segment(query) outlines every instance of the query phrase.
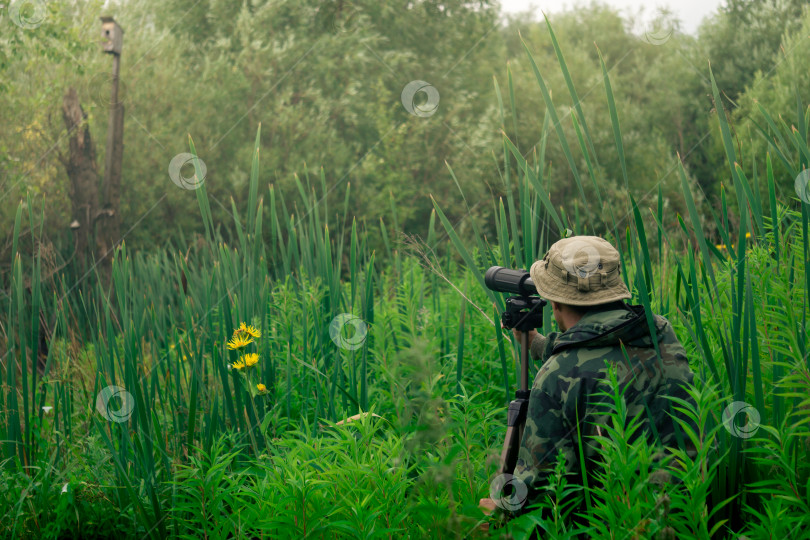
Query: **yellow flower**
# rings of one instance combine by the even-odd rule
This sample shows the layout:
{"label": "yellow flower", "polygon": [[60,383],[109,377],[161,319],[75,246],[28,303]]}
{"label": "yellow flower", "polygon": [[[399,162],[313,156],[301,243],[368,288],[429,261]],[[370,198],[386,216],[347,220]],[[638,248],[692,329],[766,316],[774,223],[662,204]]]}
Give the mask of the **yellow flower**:
{"label": "yellow flower", "polygon": [[246,323],[242,322],[238,328],[234,330],[234,337],[239,333],[246,334],[254,338],[261,338],[261,331],[251,325],[247,325]]}
{"label": "yellow flower", "polygon": [[240,330],[245,333],[252,337],[257,339],[261,337],[261,331],[251,325],[245,325],[245,323],[241,323]]}
{"label": "yellow flower", "polygon": [[228,349],[233,350],[241,349],[253,342],[252,338],[246,336],[238,335],[234,335],[234,337],[229,341],[227,345]]}
{"label": "yellow flower", "polygon": [[257,385],[257,390],[260,392],[264,392],[266,391],[266,387],[264,384],[260,383],[258,384]]}
{"label": "yellow flower", "polygon": [[233,368],[239,370],[243,369],[246,365],[244,359],[240,359],[230,365]]}
{"label": "yellow flower", "polygon": [[248,367],[255,365],[259,360],[259,355],[255,353],[251,353],[242,357],[240,360],[244,362],[245,366]]}

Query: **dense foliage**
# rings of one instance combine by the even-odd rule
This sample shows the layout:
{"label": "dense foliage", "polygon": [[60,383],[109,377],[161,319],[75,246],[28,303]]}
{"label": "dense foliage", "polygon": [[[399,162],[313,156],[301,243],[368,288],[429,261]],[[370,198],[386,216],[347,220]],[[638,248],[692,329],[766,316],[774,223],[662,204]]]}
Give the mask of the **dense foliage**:
{"label": "dense foliage", "polygon": [[[63,151],[57,111],[65,85],[80,87],[96,140],[103,140],[106,106],[98,79],[107,67],[94,42],[100,3],[50,3],[39,27],[0,33],[0,116],[18,131],[0,133],[3,200],[24,200],[0,211],[9,232],[0,270],[0,536],[17,538],[100,537],[487,537],[477,500],[490,494],[505,429],[505,410],[516,376],[517,345],[496,321],[505,299],[482,286],[487,266],[527,267],[560,235],[599,233],[619,247],[632,300],[671,319],[695,370],[696,459],[681,453],[667,467],[681,484],[662,488],[650,477],[651,450],[633,439],[618,385],[613,382],[612,413],[601,444],[600,487],[570,484],[559,474],[546,503],[553,518],[537,524],[540,509],[509,524],[510,535],[523,539],[536,524],[545,538],[810,538],[810,373],[807,320],[810,297],[810,193],[796,188],[810,163],[808,75],[801,67],[810,54],[810,14],[790,2],[732,2],[694,38],[678,32],[633,34],[630,23],[602,5],[563,13],[548,23],[514,19],[498,25],[497,7],[487,2],[202,2],[126,3],[116,15],[126,29],[123,81],[126,85],[125,240],[107,276],[71,266],[64,177],[54,153]],[[173,155],[187,151],[206,162],[207,178],[196,190],[178,189],[164,173]],[[436,113],[421,117],[405,111],[399,93],[412,80],[430,81],[441,95]],[[718,69],[733,44],[755,48],[757,64]],[[718,40],[713,25],[729,25],[749,25],[759,29],[756,37]],[[788,23],[758,21],[766,3]],[[569,515],[584,498],[585,514]],[[743,414],[727,414],[740,401]],[[555,329],[548,312],[543,328]]]}
{"label": "dense foliage", "polygon": [[[757,118],[750,105],[755,98],[774,116],[795,113],[795,95],[810,101],[801,62],[807,53],[807,27],[798,1],[735,0],[705,23],[696,37],[682,33],[672,15],[662,14],[653,22],[623,18],[614,10],[596,2],[555,16],[555,29],[579,97],[572,102],[545,23],[520,16],[502,21],[494,1],[276,1],[244,3],[140,0],[113,6],[84,0],[43,4],[46,14],[34,27],[20,28],[5,18],[0,35],[0,122],[9,128],[0,132],[0,184],[4,201],[26,200],[26,193],[49,208],[42,237],[54,249],[54,268],[70,257],[72,248],[67,177],[59,158],[66,153],[67,134],[61,118],[61,98],[68,87],[76,87],[103,164],[111,61],[99,49],[98,15],[113,14],[125,30],[121,77],[125,116],[122,234],[137,249],[202,231],[199,222],[166,172],[173,157],[186,150],[187,134],[194,136],[207,169],[206,182],[216,219],[228,219],[231,197],[245,205],[250,142],[260,122],[265,127],[262,140],[263,182],[294,193],[294,175],[325,173],[332,190],[326,196],[339,204],[343,187],[351,183],[350,213],[374,226],[381,217],[390,217],[389,199],[399,207],[398,226],[408,233],[424,234],[433,195],[446,207],[450,219],[462,218],[458,187],[446,167],[451,166],[484,228],[492,217],[491,197],[505,194],[495,168],[504,166],[500,152],[501,125],[522,153],[530,157],[553,124],[544,128],[544,104],[518,34],[532,49],[568,139],[577,140],[572,106],[589,128],[591,156],[582,155],[575,143],[570,156],[581,169],[590,158],[609,204],[627,199],[608,115],[598,113],[602,108],[600,52],[608,68],[625,137],[629,183],[638,192],[655,197],[656,186],[662,186],[667,209],[683,212],[676,169],[679,155],[697,189],[697,204],[719,208],[719,185],[725,176],[724,155],[716,125],[709,122],[713,105],[706,61],[712,61],[726,109],[739,110],[740,123]],[[569,201],[590,214],[601,210],[576,199],[572,174],[563,148],[552,134],[547,143],[547,162],[556,172],[549,189],[556,201]],[[428,118],[408,114],[401,101],[402,90],[412,80],[428,81],[439,93],[439,107]],[[492,76],[504,87],[511,76],[517,109],[539,113],[519,116],[507,108],[504,122],[499,117]],[[13,204],[0,207],[4,269],[8,271]],[[762,153],[745,157],[748,167],[756,156],[762,169]]]}

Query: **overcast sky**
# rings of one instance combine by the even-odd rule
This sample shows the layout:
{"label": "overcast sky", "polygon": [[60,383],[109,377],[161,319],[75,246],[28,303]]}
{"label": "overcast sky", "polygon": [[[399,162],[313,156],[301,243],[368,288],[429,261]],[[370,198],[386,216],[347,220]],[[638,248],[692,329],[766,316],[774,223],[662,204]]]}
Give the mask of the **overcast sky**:
{"label": "overcast sky", "polygon": [[[658,7],[668,8],[682,21],[682,30],[687,33],[695,33],[703,17],[716,11],[723,2],[722,0],[602,0],[603,3],[613,6],[626,13],[636,13],[644,6],[646,16],[645,20],[653,17]],[[508,13],[524,12],[532,5],[536,8],[537,18],[542,18],[541,12],[552,13],[583,3],[590,3],[574,0],[500,0],[504,11]]]}

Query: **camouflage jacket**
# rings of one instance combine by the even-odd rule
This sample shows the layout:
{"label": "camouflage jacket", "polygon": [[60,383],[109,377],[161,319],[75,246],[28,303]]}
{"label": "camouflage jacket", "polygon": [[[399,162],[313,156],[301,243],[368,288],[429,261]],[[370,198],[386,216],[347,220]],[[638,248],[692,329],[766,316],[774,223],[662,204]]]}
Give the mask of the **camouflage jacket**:
{"label": "camouflage jacket", "polygon": [[611,392],[608,378],[608,365],[615,366],[617,377],[625,392],[628,419],[641,416],[642,426],[636,433],[647,437],[649,444],[660,447],[677,446],[684,440],[680,428],[670,414],[676,414],[666,396],[673,396],[692,402],[683,385],[692,382],[693,378],[684,349],[673,332],[671,324],[662,316],[653,315],[660,359],[656,352],[643,306],[612,306],[606,310],[588,311],[576,325],[562,333],[555,332],[545,336],[538,336],[531,344],[532,357],[544,361],[534,380],[530,393],[528,414],[514,473],[528,488],[527,501],[515,514],[522,513],[543,494],[556,465],[557,455],[561,450],[566,460],[566,475],[569,482],[582,483],[578,439],[578,429],[583,441],[586,470],[590,474],[597,455],[596,450],[588,444],[588,438],[605,431],[600,425],[606,423],[605,410],[598,403],[612,402],[612,398],[600,392]]}

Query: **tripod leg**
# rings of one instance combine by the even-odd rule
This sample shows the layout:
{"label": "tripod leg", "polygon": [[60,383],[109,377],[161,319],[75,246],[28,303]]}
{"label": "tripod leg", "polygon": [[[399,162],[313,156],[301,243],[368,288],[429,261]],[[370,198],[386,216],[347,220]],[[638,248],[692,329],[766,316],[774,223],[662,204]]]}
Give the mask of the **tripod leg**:
{"label": "tripod leg", "polygon": [[498,472],[512,474],[516,464],[520,445],[525,424],[526,415],[528,408],[528,399],[524,398],[517,398],[509,404],[507,430],[501,456],[501,464]]}

